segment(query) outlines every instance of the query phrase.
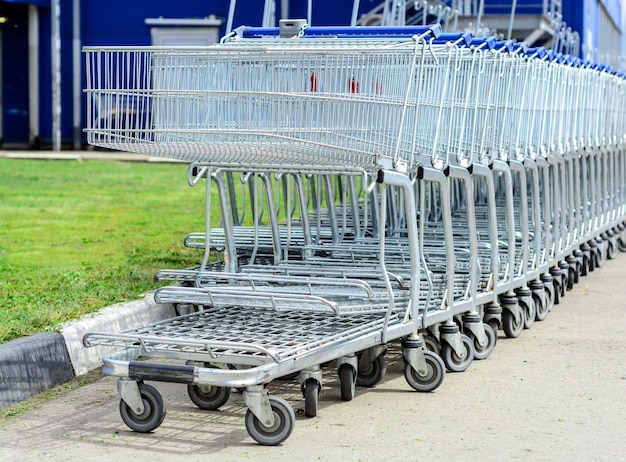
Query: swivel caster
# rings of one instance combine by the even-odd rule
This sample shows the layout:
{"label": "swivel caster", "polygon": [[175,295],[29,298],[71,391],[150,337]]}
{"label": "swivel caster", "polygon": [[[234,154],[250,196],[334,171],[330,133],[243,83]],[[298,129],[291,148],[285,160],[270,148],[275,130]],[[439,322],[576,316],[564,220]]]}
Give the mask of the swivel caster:
{"label": "swivel caster", "polygon": [[492,330],[497,334],[497,333],[501,326],[502,322],[502,308],[497,302],[493,302],[484,306],[483,321],[491,326]]}
{"label": "swivel caster", "polygon": [[445,366],[441,358],[431,351],[424,351],[424,359],[426,362],[426,370],[422,372],[416,370],[407,362],[404,366],[404,377],[406,381],[414,390],[424,392],[429,392],[438,388],[442,384],[446,374]]}
{"label": "swivel caster", "polygon": [[565,297],[566,293],[569,283],[569,265],[566,261],[562,261],[558,263],[559,268],[561,271],[561,297]]}
{"label": "swivel caster", "polygon": [[605,252],[605,246],[604,242],[602,238],[598,237],[596,240],[597,244],[595,254],[595,268],[599,268],[603,266],[606,257]]}
{"label": "swivel caster", "polygon": [[485,359],[490,355],[495,347],[497,340],[497,334],[488,323],[483,322],[479,314],[477,313],[467,313],[463,318],[464,333],[472,340],[474,348],[474,359],[480,360]]}
{"label": "swivel caster", "polygon": [[535,280],[530,282],[529,287],[532,293],[532,298],[535,309],[535,321],[543,321],[547,316],[549,311],[548,298],[545,290],[545,286],[543,282]]}
{"label": "swivel caster", "polygon": [[474,348],[473,341],[466,335],[459,332],[458,326],[454,325],[443,325],[440,327],[441,345],[441,357],[447,369],[451,372],[464,372],[470,365],[474,358]]}
{"label": "swivel caster", "polygon": [[524,287],[518,289],[515,291],[518,298],[518,303],[522,314],[524,318],[524,329],[530,329],[535,320],[535,306],[532,299],[532,292],[528,288]]}
{"label": "swivel caster", "polygon": [[587,276],[590,270],[589,268],[590,262],[591,248],[588,243],[584,243],[579,247],[582,253],[582,257],[580,273],[581,276]]}
{"label": "swivel caster", "polygon": [[612,232],[611,234],[606,241],[607,249],[606,253],[606,257],[611,260],[616,258],[618,250],[618,247],[617,238]]}
{"label": "swivel caster", "polygon": [[356,377],[356,373],[358,369],[358,359],[354,356],[347,357],[342,357],[338,359],[337,364],[340,382],[341,398],[345,401],[350,401],[355,397]]}
{"label": "swivel caster", "polygon": [[313,417],[317,416],[319,397],[321,387],[319,381],[312,379],[308,379],[303,387],[304,401],[304,415],[307,417]]}
{"label": "swivel caster", "polygon": [[414,390],[421,392],[429,392],[433,391],[443,383],[445,376],[445,366],[442,359],[431,351],[425,350],[421,347],[421,341],[414,339],[406,339],[402,341],[403,349],[403,355],[405,360],[404,375],[407,382]]}
{"label": "swivel caster", "polygon": [[317,415],[319,395],[322,385],[322,374],[320,366],[313,366],[313,367],[305,369],[300,372],[300,379],[301,389],[304,399],[304,415],[307,417],[314,417]]}
{"label": "swivel caster", "polygon": [[568,275],[567,280],[567,289],[570,290],[573,288],[575,283],[578,283],[578,279],[579,274],[577,270],[578,266],[577,259],[573,256],[566,256],[567,270]]}
{"label": "swivel caster", "polygon": [[[133,384],[129,381],[122,381],[128,386],[120,388],[121,392],[125,387],[129,390],[128,394],[124,393],[119,405],[120,414],[123,421],[127,426],[136,432],[143,433],[150,433],[161,425],[166,415],[166,407],[161,395],[154,387],[140,382]],[[131,394],[130,389],[137,387]],[[134,396],[137,392],[138,396]]]}
{"label": "swivel caster", "polygon": [[562,292],[562,281],[561,270],[556,268],[551,268],[550,273],[553,278],[553,296],[554,296],[553,300],[555,305],[561,304],[560,303]]}
{"label": "swivel caster", "polygon": [[384,357],[385,347],[381,346],[380,348],[372,348],[364,351],[357,355],[358,359],[358,368],[356,380],[357,385],[365,387],[372,387],[379,383],[384,378],[387,369],[387,365]]}
{"label": "swivel caster", "polygon": [[245,425],[249,435],[261,445],[274,446],[279,445],[289,437],[295,426],[295,414],[288,402],[281,398],[274,396],[269,396],[268,398],[273,420],[271,424],[267,425],[258,418],[251,409],[247,410],[245,418]]}

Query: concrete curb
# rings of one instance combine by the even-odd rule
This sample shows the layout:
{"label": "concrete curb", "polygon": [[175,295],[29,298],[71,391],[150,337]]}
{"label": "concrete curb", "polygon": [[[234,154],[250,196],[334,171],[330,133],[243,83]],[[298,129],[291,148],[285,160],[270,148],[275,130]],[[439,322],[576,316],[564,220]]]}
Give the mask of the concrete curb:
{"label": "concrete curb", "polygon": [[116,351],[110,347],[93,347],[87,348],[83,346],[82,339],[87,332],[118,332],[122,330],[148,324],[175,316],[175,311],[173,305],[161,305],[154,302],[153,295],[149,294],[142,300],[114,305],[103,310],[92,316],[87,316],[65,325],[61,332],[65,342],[71,364],[75,375],[80,376],[102,365],[102,356]]}
{"label": "concrete curb", "polygon": [[0,345],[0,410],[54,386],[67,382],[73,378],[72,368],[63,336],[57,333],[41,333],[31,336],[17,339]]}

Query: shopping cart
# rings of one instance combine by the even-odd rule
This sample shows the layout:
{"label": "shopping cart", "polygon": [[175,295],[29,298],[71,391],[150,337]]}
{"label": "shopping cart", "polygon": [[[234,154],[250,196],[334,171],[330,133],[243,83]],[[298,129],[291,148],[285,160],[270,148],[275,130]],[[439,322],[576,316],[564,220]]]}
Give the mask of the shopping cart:
{"label": "shopping cart", "polygon": [[[395,138],[408,102],[404,93],[428,37],[436,37],[437,29],[423,28],[399,38],[397,31],[381,39],[389,45],[376,53],[358,41],[330,56],[320,44],[305,44],[312,59],[306,69],[296,59],[303,51],[289,46],[289,41],[271,45],[270,54],[258,45],[245,50],[234,45],[201,50],[95,51],[91,63],[108,63],[94,70],[127,75],[126,66],[134,68],[129,87],[136,87],[135,96],[151,109],[143,129],[110,124],[104,131],[101,123],[88,133],[91,142],[177,156],[196,163],[189,167],[192,185],[205,178],[210,199],[210,183],[216,183],[222,209],[222,232],[211,228],[187,239],[206,249],[202,264],[195,269],[158,275],[165,279],[178,279],[188,284],[162,287],[155,295],[156,301],[197,306],[197,311],[157,324],[115,334],[94,332],[85,336],[85,343],[125,347],[104,359],[106,373],[119,376],[123,420],[137,431],[151,431],[161,423],[164,412],[157,393],[140,382],[148,378],[189,384],[190,397],[204,408],[220,407],[229,387],[245,387],[244,398],[249,409],[246,420],[249,433],[262,444],[279,444],[293,429],[293,412],[283,399],[269,396],[263,385],[275,378],[300,371],[308,416],[316,413],[321,364],[336,359],[344,400],[353,397],[360,355],[377,364],[386,343],[401,338],[405,353],[407,381],[416,389],[428,392],[442,384],[445,366],[437,356],[423,349],[418,333],[424,315],[420,297],[420,273],[413,185],[407,174],[380,170],[380,163],[413,163],[411,156],[389,142]],[[251,202],[264,198],[266,207],[251,207],[254,225],[246,230],[232,222],[238,207],[227,192],[231,176],[238,175],[250,184]],[[277,223],[281,213],[275,203],[273,174],[296,179],[300,212],[295,219],[288,203],[282,210],[287,222]],[[387,112],[368,121],[379,129],[373,133],[340,119],[324,105],[339,104],[362,119],[368,115],[369,107],[388,101]],[[341,180],[350,186],[350,199],[337,205],[331,184]],[[390,204],[405,217],[401,230],[389,231],[387,210]],[[163,362],[137,361],[138,356],[189,361],[194,364],[172,365]],[[376,203],[368,214],[354,191],[358,180],[361,193]],[[258,76],[269,77],[280,87],[260,93]],[[221,267],[209,266],[209,253],[217,250],[223,255]],[[243,87],[232,88],[234,74],[247,70]],[[341,254],[357,255],[358,264],[347,265]],[[300,81],[302,101],[295,101],[293,84]],[[233,124],[245,114],[253,115],[247,126]],[[348,61],[348,70],[332,76],[341,61]],[[98,99],[119,91],[134,93],[131,88],[106,90]],[[232,94],[238,94],[238,107],[233,106]],[[226,363],[233,369],[209,367]],[[370,382],[379,381],[381,367]],[[268,222],[261,226],[261,210]],[[321,184],[326,189],[323,208]],[[209,74],[211,82],[197,80]],[[306,257],[294,261],[294,252]],[[316,87],[310,87],[313,73]],[[302,124],[310,129],[302,134]]]}
{"label": "shopping cart", "polygon": [[[178,282],[156,290],[155,301],[177,305],[179,317],[117,333],[93,332],[84,337],[85,346],[108,345],[119,350],[103,358],[105,374],[119,377],[120,411],[125,424],[139,432],[152,431],[162,423],[166,410],[160,394],[143,380],[186,383],[191,400],[202,409],[217,409],[227,401],[232,387],[244,389],[247,432],[261,444],[278,445],[291,435],[295,418],[290,405],[264,388],[274,378],[299,374],[307,416],[317,415],[322,363],[336,362],[343,400],[353,399],[356,384],[372,387],[385,376],[384,354],[390,342],[401,342],[408,384],[419,392],[440,387],[446,371],[464,372],[474,360],[487,358],[495,346],[499,327],[512,338],[542,318],[582,273],[597,266],[623,244],[625,159],[623,145],[624,75],[561,55],[491,38],[475,39],[469,34],[441,34],[439,28],[316,28],[291,20],[279,28],[237,28],[218,45],[202,48],[87,48],[88,141],[94,145],[171,157],[189,162],[188,184],[206,184],[206,228],[186,235],[185,245],[201,250],[197,267],[158,271],[156,280]],[[133,118],[98,111],[121,97],[138,110]],[[211,217],[211,200],[219,200],[219,225]]]}

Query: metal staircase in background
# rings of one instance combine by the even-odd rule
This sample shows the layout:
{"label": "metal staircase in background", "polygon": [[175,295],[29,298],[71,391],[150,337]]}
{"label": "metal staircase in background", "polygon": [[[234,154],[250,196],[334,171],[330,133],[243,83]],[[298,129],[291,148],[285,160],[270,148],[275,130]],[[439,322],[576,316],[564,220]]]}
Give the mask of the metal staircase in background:
{"label": "metal staircase in background", "polygon": [[[560,52],[578,55],[580,50],[580,39],[577,33],[571,30],[562,20],[562,0],[538,0],[534,3],[513,1],[483,0],[385,0],[369,11],[357,18],[354,13],[352,25],[425,25],[435,23],[440,23],[444,32],[457,32],[466,31],[471,32],[476,36],[496,35],[499,39],[513,39],[519,42],[525,42],[530,46],[544,46]],[[354,0],[354,12],[358,11],[360,0]]]}
{"label": "metal staircase in background", "polygon": [[[580,39],[577,32],[571,30],[562,20],[562,0],[514,0],[510,1],[498,0],[384,0],[367,12],[359,14],[361,0],[353,0],[351,26],[392,26],[441,24],[443,33],[470,32],[476,37],[495,36],[499,39],[513,39],[519,42],[525,42],[530,46],[543,46],[560,52],[578,56],[580,51]],[[264,0],[262,26],[267,27],[275,26],[276,8],[276,0]],[[231,31],[236,0],[231,0],[226,32]],[[311,24],[313,0],[307,0],[307,22]],[[288,11],[288,1],[281,0],[281,8]]]}

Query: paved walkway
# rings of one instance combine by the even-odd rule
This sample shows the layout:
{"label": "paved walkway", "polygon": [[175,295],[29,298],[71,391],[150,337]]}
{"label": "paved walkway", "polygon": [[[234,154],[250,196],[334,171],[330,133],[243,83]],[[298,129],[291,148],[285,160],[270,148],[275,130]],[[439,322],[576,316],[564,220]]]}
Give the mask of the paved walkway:
{"label": "paved walkway", "polygon": [[63,151],[17,150],[0,150],[0,158],[25,159],[32,159],[43,160],[47,159],[62,160],[110,160],[140,162],[180,162],[178,160],[154,156],[125,152],[113,151],[91,150],[71,151],[73,150]]}
{"label": "paved walkway", "polygon": [[[448,374],[443,385],[433,393],[422,394],[412,391],[402,375],[402,360],[397,348],[387,352],[388,374],[374,389],[357,388],[356,397],[350,402],[341,401],[335,367],[326,369],[318,417],[305,419],[299,412],[294,433],[280,447],[263,447],[254,443],[245,430],[242,396],[235,393],[220,411],[202,411],[191,404],[184,385],[153,383],[167,402],[168,413],[162,425],[150,434],[132,433],[121,421],[115,380],[108,377],[47,402],[21,416],[0,420],[0,461],[97,461],[144,460],[169,462],[195,460],[275,462],[286,461],[400,461],[437,460],[502,461],[506,460],[559,461],[623,461],[626,447],[626,255],[622,254],[584,278],[542,322],[537,322],[517,339],[500,338],[490,358],[475,362],[464,373]],[[288,400],[296,411],[303,409],[303,401],[297,381],[274,381],[269,391]]]}
{"label": "paved walkway", "polygon": [[[556,306],[545,321],[537,322],[517,339],[500,338],[492,355],[484,361],[475,361],[465,373],[447,374],[445,383],[432,394],[414,393],[403,378],[400,350],[392,348],[387,355],[388,371],[386,378],[373,389],[358,388],[355,399],[347,403],[341,401],[335,368],[326,368],[318,416],[307,420],[299,411],[294,434],[277,448],[258,446],[247,434],[244,423],[245,408],[240,394],[234,394],[221,411],[203,411],[192,406],[183,385],[154,383],[167,403],[168,413],[162,425],[151,434],[132,433],[121,421],[115,380],[108,377],[65,394],[19,416],[0,419],[0,461],[97,461],[144,460],[169,462],[195,460],[244,461],[391,461],[442,460],[500,461],[505,460],[622,461],[626,451],[626,255],[622,254],[587,276]],[[134,154],[93,151],[65,152],[0,151],[0,157],[147,161],[164,159]],[[273,382],[270,391],[288,400],[296,411],[302,410],[303,400],[297,381]]]}

